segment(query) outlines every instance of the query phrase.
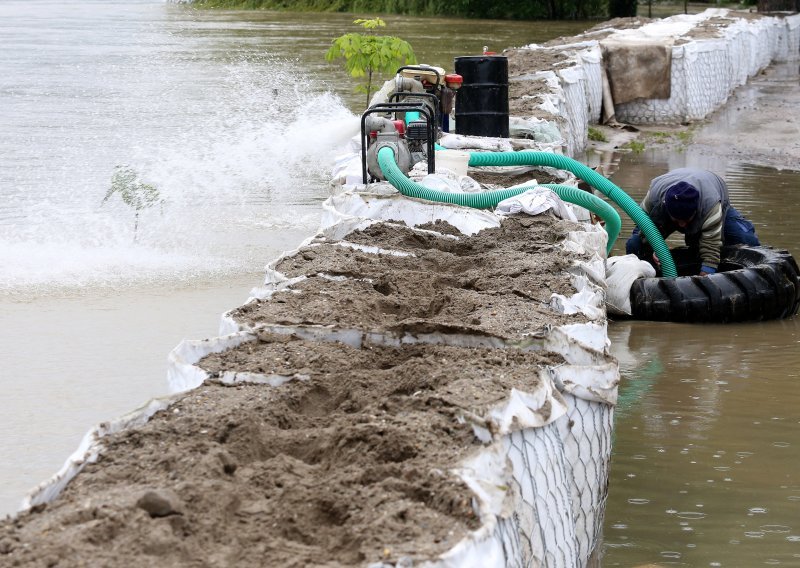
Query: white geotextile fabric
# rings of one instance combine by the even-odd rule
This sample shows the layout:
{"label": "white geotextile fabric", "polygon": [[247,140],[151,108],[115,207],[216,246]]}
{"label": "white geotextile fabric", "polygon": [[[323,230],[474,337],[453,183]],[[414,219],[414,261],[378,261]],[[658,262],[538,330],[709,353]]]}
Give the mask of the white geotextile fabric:
{"label": "white geotextile fabric", "polygon": [[497,152],[506,152],[513,151],[514,149],[509,139],[493,137],[485,137],[469,136],[452,133],[446,133],[439,140],[439,145],[446,149],[463,150],[479,150]]}
{"label": "white geotextile fabric", "polygon": [[655,278],[656,272],[652,265],[639,259],[636,255],[631,255],[617,256],[608,258],[606,266],[606,280],[607,290],[606,305],[609,312],[616,315],[631,315],[630,291],[634,281],[639,278]]}
{"label": "white geotextile fabric", "polygon": [[60,470],[51,478],[42,482],[28,494],[20,506],[20,510],[24,510],[36,505],[50,502],[55,499],[73,478],[88,464],[96,461],[103,448],[102,439],[106,436],[119,432],[136,428],[146,423],[157,412],[169,407],[176,397],[172,396],[166,396],[153,399],[140,408],[118,418],[100,423],[89,430],[82,440],[78,448],[66,461]]}
{"label": "white geotextile fabric", "polygon": [[552,211],[558,218],[574,221],[578,220],[571,208],[554,192],[549,188],[538,186],[517,195],[501,201],[496,205],[495,214],[502,216],[523,213],[534,216],[539,215],[547,211]]}
{"label": "white geotextile fabric", "polygon": [[606,314],[605,272],[604,265],[605,252],[607,241],[607,233],[598,225],[585,224],[586,230],[570,232],[562,245],[564,249],[575,254],[579,259],[573,261],[573,265],[569,270],[571,277],[571,282],[577,292],[569,297],[555,293],[551,295],[550,305],[556,311],[566,314],[582,313],[591,320],[596,321],[605,320]]}
{"label": "white geotextile fabric", "polygon": [[555,123],[547,120],[535,117],[522,118],[513,116],[509,118],[509,130],[511,138],[527,138],[547,146],[552,151],[553,148],[562,146],[564,142],[561,131]]}
{"label": "white geotextile fabric", "polygon": [[407,198],[398,193],[388,196],[380,196],[368,193],[346,192],[339,195],[330,196],[323,204],[323,213],[320,231],[326,237],[337,240],[343,238],[352,231],[365,228],[377,221],[384,220],[394,220],[401,221],[410,226],[415,226],[442,220],[446,221],[467,235],[472,235],[483,229],[499,226],[499,218],[491,213],[463,207],[456,207],[441,203],[426,202]]}
{"label": "white geotextile fabric", "polygon": [[467,175],[461,175],[445,167],[439,165],[437,160],[436,173],[430,174],[427,170],[427,164],[424,160],[415,164],[407,174],[409,179],[430,189],[451,193],[479,193],[485,191],[477,181]]}

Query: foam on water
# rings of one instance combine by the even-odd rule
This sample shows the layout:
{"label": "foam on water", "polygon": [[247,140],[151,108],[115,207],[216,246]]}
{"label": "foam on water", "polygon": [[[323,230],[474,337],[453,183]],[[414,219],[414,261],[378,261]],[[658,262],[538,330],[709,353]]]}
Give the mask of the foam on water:
{"label": "foam on water", "polygon": [[[178,54],[161,48],[175,38],[152,32],[124,67],[101,52],[82,63],[87,75],[76,79],[70,66],[43,68],[43,89],[35,96],[23,89],[24,76],[0,94],[0,100],[15,104],[3,150],[11,149],[0,164],[0,294],[63,287],[116,286],[244,271],[264,264],[274,253],[268,246],[275,235],[291,231],[309,233],[316,229],[320,200],[327,195],[326,184],[335,153],[358,129],[358,118],[311,77],[304,76],[292,62],[249,52],[230,60],[216,61],[205,51]],[[103,203],[114,169],[124,165],[157,190],[161,203],[137,212],[115,194]]]}

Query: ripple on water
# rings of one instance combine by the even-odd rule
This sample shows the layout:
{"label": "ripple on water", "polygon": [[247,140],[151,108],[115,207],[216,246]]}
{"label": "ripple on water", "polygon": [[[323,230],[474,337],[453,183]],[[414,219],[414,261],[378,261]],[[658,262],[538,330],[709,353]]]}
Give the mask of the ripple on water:
{"label": "ripple on water", "polygon": [[787,526],[779,525],[761,525],[760,530],[766,533],[786,533],[790,532],[791,528]]}
{"label": "ripple on water", "polygon": [[628,503],[634,505],[642,505],[649,504],[650,500],[649,499],[639,498],[630,498],[629,500],[628,498]]}
{"label": "ripple on water", "polygon": [[701,512],[689,511],[677,512],[677,516],[682,519],[689,520],[699,520],[705,518],[708,514]]}

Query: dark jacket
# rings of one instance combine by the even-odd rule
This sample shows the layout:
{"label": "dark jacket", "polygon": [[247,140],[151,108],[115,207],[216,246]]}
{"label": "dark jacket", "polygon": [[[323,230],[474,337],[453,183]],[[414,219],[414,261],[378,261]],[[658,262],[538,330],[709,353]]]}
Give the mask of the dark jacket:
{"label": "dark jacket", "polygon": [[[686,243],[699,240],[699,252],[703,264],[717,270],[720,260],[720,251],[723,239],[723,231],[725,216],[730,205],[728,189],[724,181],[717,175],[709,171],[695,168],[679,168],[671,171],[652,180],[649,190],[641,205],[648,214],[664,238],[676,231],[685,234]],[[684,181],[694,186],[700,195],[697,213],[685,228],[678,227],[667,213],[664,204],[664,196],[668,188],[680,181]]]}

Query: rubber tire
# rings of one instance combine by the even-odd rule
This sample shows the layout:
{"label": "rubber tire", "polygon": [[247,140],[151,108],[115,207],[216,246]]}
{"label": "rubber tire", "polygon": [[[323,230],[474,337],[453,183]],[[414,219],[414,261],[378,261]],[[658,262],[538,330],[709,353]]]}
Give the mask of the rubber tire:
{"label": "rubber tire", "polygon": [[633,319],[680,322],[702,322],[717,323],[779,319],[790,317],[797,313],[800,302],[800,269],[788,251],[762,246],[738,246],[722,247],[720,271],[705,277],[695,276],[681,276],[677,278],[641,278],[634,281],[630,294]]}

